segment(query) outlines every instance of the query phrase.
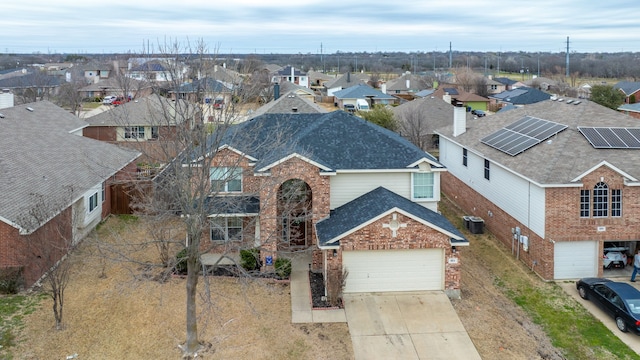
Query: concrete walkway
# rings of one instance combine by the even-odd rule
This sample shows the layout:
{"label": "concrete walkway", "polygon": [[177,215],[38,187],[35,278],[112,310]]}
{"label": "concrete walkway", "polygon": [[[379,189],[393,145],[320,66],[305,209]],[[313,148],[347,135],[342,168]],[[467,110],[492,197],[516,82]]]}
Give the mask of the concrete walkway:
{"label": "concrete walkway", "polygon": [[346,317],[344,309],[324,309],[316,310],[312,309],[310,284],[309,279],[309,272],[311,261],[311,254],[307,253],[301,253],[292,256],[292,270],[290,280],[291,306],[292,312],[292,323],[321,323],[346,322]]}

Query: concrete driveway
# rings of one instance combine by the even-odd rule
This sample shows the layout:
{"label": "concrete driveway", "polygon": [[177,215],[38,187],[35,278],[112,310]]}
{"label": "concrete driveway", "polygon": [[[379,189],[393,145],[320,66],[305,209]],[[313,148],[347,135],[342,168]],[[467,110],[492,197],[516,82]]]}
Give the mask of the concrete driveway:
{"label": "concrete driveway", "polygon": [[344,298],[346,315],[356,360],[381,359],[459,359],[472,360],[481,358],[456,313],[449,299],[443,292],[434,291],[432,292],[382,293],[344,294]]}
{"label": "concrete driveway", "polygon": [[[565,282],[557,282],[563,289],[566,292],[574,298],[581,304],[595,317],[599,320],[615,335],[619,337],[621,341],[628,345],[633,351],[640,354],[640,336],[631,331],[626,333],[621,332],[617,327],[614,319],[591,301],[583,299],[580,297],[576,288],[575,282],[563,281]],[[628,282],[627,280],[619,279],[613,279],[611,280],[622,282]],[[629,283],[638,289],[637,283]]]}

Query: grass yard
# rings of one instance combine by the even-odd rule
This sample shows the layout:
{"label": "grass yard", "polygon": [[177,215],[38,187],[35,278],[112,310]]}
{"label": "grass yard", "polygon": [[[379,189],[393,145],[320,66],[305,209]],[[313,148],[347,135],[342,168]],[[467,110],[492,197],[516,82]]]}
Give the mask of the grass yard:
{"label": "grass yard", "polygon": [[[60,359],[77,354],[79,359],[178,359],[181,355],[178,345],[185,340],[185,280],[176,277],[163,284],[145,277],[143,269],[124,263],[107,262],[96,256],[90,241],[86,241],[71,258],[74,263],[72,279],[66,290],[64,312],[64,330],[55,331],[50,299],[31,297],[26,299],[40,299],[39,304],[24,320],[15,342],[18,346],[0,349],[1,358],[26,359]],[[201,296],[198,302],[200,312],[199,325],[200,338],[205,348],[198,358],[211,359],[347,359],[354,358],[347,324],[292,324],[290,296],[288,283],[221,277],[211,277],[207,283],[201,281],[199,285]],[[111,217],[97,232],[104,237],[124,234],[132,238],[145,236],[144,221],[131,218]],[[143,253],[152,253],[156,249],[141,249]]]}

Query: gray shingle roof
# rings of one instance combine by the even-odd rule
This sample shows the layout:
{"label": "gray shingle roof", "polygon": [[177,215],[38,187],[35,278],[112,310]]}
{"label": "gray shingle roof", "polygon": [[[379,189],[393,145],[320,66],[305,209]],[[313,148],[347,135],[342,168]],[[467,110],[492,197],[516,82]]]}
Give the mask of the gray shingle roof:
{"label": "gray shingle roof", "polygon": [[353,86],[357,84],[366,84],[369,78],[369,76],[365,74],[357,73],[346,73],[332,81],[325,83],[325,88],[329,89],[334,88],[347,88]]}
{"label": "gray shingle roof", "polygon": [[613,86],[615,90],[616,89],[622,90],[625,94],[627,96],[629,96],[634,93],[639,91],[640,89],[640,82],[620,81]]}
{"label": "gray shingle roof", "polygon": [[626,111],[640,113],[640,103],[636,103],[632,104],[624,104],[618,107],[617,110],[622,111]]}
{"label": "gray shingle roof", "polygon": [[[444,127],[452,122],[455,107],[440,98],[425,97],[427,98],[416,99],[405,103],[392,109],[395,117],[404,124],[410,126],[414,126],[420,125],[421,132],[432,134],[439,128]],[[467,121],[470,121],[473,116],[470,112],[466,112]],[[421,117],[419,123],[416,123],[415,115]]]}
{"label": "gray shingle roof", "polygon": [[[149,96],[125,103],[106,111],[87,118],[86,121],[91,127],[96,126],[136,126],[140,125],[163,126],[171,126],[175,125],[175,118],[167,117],[166,115],[175,112],[176,102],[156,95]],[[187,106],[187,102],[181,101],[181,103]]]}
{"label": "gray shingle roof", "polygon": [[[433,156],[423,151],[396,133],[380,127],[358,117],[342,111],[335,111],[324,114],[267,114],[233,126],[225,135],[223,143],[258,159],[255,168],[257,170],[295,153],[306,157],[332,171],[351,169],[355,170],[370,169],[404,169],[422,159],[427,159],[437,167],[442,167]],[[282,141],[275,149],[263,144]],[[210,139],[216,137],[215,132]],[[213,139],[210,143],[217,144]]]}
{"label": "gray shingle roof", "polygon": [[[540,184],[568,184],[595,166],[605,161],[640,180],[640,150],[606,149],[595,149],[578,130],[577,126],[596,127],[640,127],[637,119],[583,99],[579,105],[567,104],[566,100],[562,102],[548,100],[523,107],[468,121],[466,133],[453,138],[452,133],[452,123],[445,128],[436,130],[440,135],[451,139],[467,149],[518,173]],[[568,128],[549,139],[513,157],[480,142],[482,138],[524,117],[531,116],[559,123],[568,126]]]}
{"label": "gray shingle roof", "polygon": [[[38,204],[33,194],[45,195],[47,199],[58,206],[63,202],[68,205],[89,189],[101,183],[138,157],[139,153],[106,143],[69,133],[83,126],[83,122],[65,110],[47,101],[42,101],[0,110],[4,116],[0,121],[0,186],[2,192],[0,199],[0,219],[16,227],[31,230],[24,219],[29,210]],[[72,200],[64,189],[73,189]]]}
{"label": "gray shingle roof", "polygon": [[351,231],[365,223],[382,215],[395,208],[399,209],[425,222],[429,223],[445,232],[460,244],[468,242],[460,231],[443,216],[421,205],[411,201],[382,187],[379,187],[331,211],[330,217],[319,221],[316,225],[319,246],[339,245],[340,236]]}
{"label": "gray shingle roof", "polygon": [[263,114],[269,113],[272,114],[290,114],[297,113],[301,114],[306,113],[326,113],[327,110],[304,98],[295,95],[293,91],[288,93],[276,100],[271,101],[257,109],[256,112],[249,118],[254,118]]}
{"label": "gray shingle roof", "polygon": [[368,85],[364,84],[358,84],[333,93],[337,99],[366,99],[367,97],[371,97],[376,100],[385,99],[395,99],[393,96],[385,94],[380,91],[375,89]]}
{"label": "gray shingle roof", "polygon": [[501,93],[489,96],[491,98],[495,98],[500,100],[506,102],[516,105],[527,105],[550,99],[551,95],[537,89],[525,87],[518,87],[520,88],[505,91]]}

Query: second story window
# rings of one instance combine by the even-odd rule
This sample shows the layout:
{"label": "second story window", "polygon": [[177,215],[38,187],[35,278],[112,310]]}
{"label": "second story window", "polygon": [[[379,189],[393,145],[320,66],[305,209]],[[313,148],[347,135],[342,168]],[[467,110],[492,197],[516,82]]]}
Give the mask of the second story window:
{"label": "second story window", "polygon": [[614,217],[620,217],[622,216],[621,212],[622,208],[622,199],[621,190],[619,189],[612,189],[610,190],[611,194],[611,216]]}
{"label": "second story window", "polygon": [[488,180],[490,180],[490,164],[489,160],[485,159],[484,162],[484,178]]}
{"label": "second story window", "polygon": [[212,192],[242,192],[242,168],[232,167],[214,167],[210,169],[211,189]]}
{"label": "second story window", "polygon": [[433,199],[434,197],[434,173],[430,172],[426,173],[412,173],[412,197],[414,200]]}
{"label": "second story window", "polygon": [[581,190],[580,197],[580,217],[584,217],[588,218],[589,217],[590,209],[590,191],[588,190]]}
{"label": "second story window", "polygon": [[608,188],[607,184],[603,182],[599,182],[594,188],[593,193],[593,217],[608,217]]}

